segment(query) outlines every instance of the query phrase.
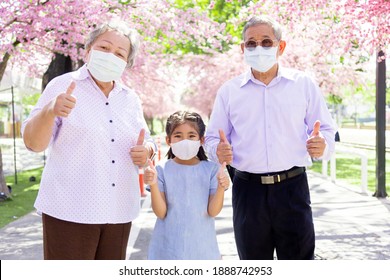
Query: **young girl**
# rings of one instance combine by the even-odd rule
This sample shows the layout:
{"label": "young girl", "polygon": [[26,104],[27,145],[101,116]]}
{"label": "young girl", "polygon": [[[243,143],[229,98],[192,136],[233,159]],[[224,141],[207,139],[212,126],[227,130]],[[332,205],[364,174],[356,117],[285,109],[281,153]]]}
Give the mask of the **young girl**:
{"label": "young girl", "polygon": [[155,225],[149,248],[148,259],[180,259],[184,260],[195,259],[201,260],[212,259],[221,259],[216,236],[214,218],[222,209],[225,190],[229,187],[229,179],[224,170],[226,166],[225,162],[220,168],[216,163],[209,161],[202,146],[204,142],[205,125],[200,116],[196,113],[179,111],[169,117],[166,126],[166,141],[170,148],[167,155],[169,160],[154,168],[150,160],[144,175],[145,183],[150,185],[152,205],[153,210],[158,218]]}

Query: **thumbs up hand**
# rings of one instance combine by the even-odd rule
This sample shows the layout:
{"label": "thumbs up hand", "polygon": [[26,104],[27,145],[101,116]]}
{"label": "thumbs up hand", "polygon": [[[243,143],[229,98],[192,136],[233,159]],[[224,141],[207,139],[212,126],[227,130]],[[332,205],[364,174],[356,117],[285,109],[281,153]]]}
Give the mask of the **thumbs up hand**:
{"label": "thumbs up hand", "polygon": [[317,120],[314,124],[313,126],[313,130],[310,136],[314,136],[314,137],[319,135],[320,131],[320,125],[321,125],[320,121]]}
{"label": "thumbs up hand", "polygon": [[75,82],[73,80],[65,92],[66,93],[62,93],[52,100],[49,108],[49,112],[55,117],[68,117],[72,110],[75,106],[76,102],[76,99],[72,94],[76,86]]}
{"label": "thumbs up hand", "polygon": [[145,136],[145,129],[141,129],[141,130],[138,137],[137,142],[135,146],[131,147],[130,151],[130,155],[134,164],[141,167],[145,165],[147,162],[148,157],[149,153],[148,149],[143,145]]}
{"label": "thumbs up hand", "polygon": [[217,175],[218,183],[218,187],[222,188],[225,190],[227,190],[228,189],[230,184],[230,180],[228,176],[225,171],[226,169],[226,162],[223,162],[223,163],[220,168]]}
{"label": "thumbs up hand", "polygon": [[306,147],[309,154],[312,158],[318,158],[322,156],[326,146],[325,141],[325,139],[320,131],[320,127],[321,123],[318,119],[314,124],[312,134],[311,132],[310,136],[306,142]]}
{"label": "thumbs up hand", "polygon": [[145,184],[151,185],[157,183],[157,171],[153,163],[149,158],[148,160],[148,166],[144,171],[144,180]]}
{"label": "thumbs up hand", "polygon": [[233,155],[232,148],[225,135],[223,130],[220,129],[219,131],[220,137],[220,141],[217,147],[217,151],[216,152],[218,159],[221,164],[225,162],[228,165],[232,163],[233,159]]}

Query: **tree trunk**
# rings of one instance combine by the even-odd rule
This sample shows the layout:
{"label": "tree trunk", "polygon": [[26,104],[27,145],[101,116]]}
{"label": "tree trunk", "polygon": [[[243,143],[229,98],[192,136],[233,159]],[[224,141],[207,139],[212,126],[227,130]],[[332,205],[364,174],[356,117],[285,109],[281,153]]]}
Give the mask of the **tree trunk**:
{"label": "tree trunk", "polygon": [[8,61],[10,57],[9,53],[5,53],[3,57],[3,59],[0,63],[0,83],[4,75],[8,62]]}
{"label": "tree trunk", "polygon": [[[10,58],[10,54],[7,52],[3,55],[3,58],[1,62],[0,63],[0,82],[1,82],[5,72],[8,62]],[[18,40],[14,42],[13,45],[14,48],[21,43]]]}
{"label": "tree trunk", "polygon": [[11,196],[7,185],[5,179],[3,169],[2,157],[1,146],[0,149],[0,192],[4,194],[5,196],[9,197]]}
{"label": "tree trunk", "polygon": [[145,118],[147,124],[151,134],[152,136],[154,133],[154,131],[153,118]]}
{"label": "tree trunk", "polygon": [[[0,192],[4,194],[7,197],[11,197],[11,196],[10,192],[6,183],[3,168],[2,157],[1,146],[0,149]],[[10,54],[8,52],[4,54],[1,62],[0,63],[0,82],[1,82],[5,72],[8,62],[10,58]],[[20,43],[19,41],[15,41],[13,45],[15,47]]]}
{"label": "tree trunk", "polygon": [[165,119],[161,118],[160,120],[159,118],[161,125],[162,131],[164,134],[165,130]]}
{"label": "tree trunk", "polygon": [[42,91],[44,90],[46,86],[52,79],[65,73],[67,73],[73,71],[73,64],[71,58],[68,56],[62,55],[64,54],[55,53],[54,57],[51,62],[47,70],[44,74],[42,80]]}

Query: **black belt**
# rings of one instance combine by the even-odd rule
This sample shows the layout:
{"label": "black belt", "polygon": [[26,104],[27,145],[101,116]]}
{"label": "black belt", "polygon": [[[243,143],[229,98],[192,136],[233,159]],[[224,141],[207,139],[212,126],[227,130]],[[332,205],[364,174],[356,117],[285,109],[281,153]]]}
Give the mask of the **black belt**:
{"label": "black belt", "polygon": [[275,184],[283,181],[287,179],[295,177],[305,172],[305,167],[294,167],[290,169],[285,171],[278,172],[265,174],[257,174],[246,172],[240,171],[236,169],[235,170],[235,176],[248,181],[253,181],[260,182],[263,184]]}

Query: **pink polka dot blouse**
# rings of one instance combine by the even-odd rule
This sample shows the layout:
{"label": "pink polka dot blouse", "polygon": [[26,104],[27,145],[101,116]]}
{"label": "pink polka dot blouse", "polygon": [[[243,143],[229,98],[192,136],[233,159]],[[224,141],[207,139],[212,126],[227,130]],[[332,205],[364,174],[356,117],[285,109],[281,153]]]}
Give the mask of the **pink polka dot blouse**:
{"label": "pink polka dot blouse", "polygon": [[23,124],[23,132],[25,124],[49,102],[59,94],[65,91],[73,79],[77,83],[73,93],[77,100],[75,107],[67,118],[58,117],[53,130],[51,142],[48,149],[48,157],[43,171],[41,183],[35,206],[38,211],[60,219],[73,222],[90,224],[123,223],[129,222],[138,216],[140,205],[140,193],[138,171],[138,167],[133,164],[129,152],[131,147],[135,145],[140,131],[143,127],[147,131],[145,141],[152,141],[143,114],[140,99],[132,90],[117,82],[107,98],[101,91],[91,77],[85,66],[76,71],[65,74],[52,80],[47,86],[29,117]]}

